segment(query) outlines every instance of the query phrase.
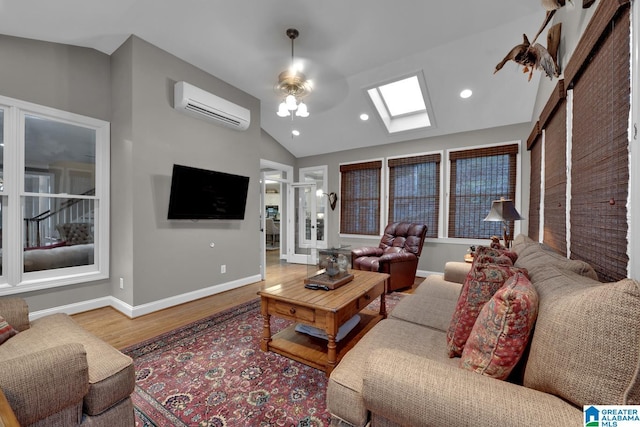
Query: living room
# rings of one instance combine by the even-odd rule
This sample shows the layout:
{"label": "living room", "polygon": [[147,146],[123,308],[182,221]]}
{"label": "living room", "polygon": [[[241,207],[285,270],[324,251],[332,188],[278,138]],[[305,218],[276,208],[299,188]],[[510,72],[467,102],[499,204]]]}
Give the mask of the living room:
{"label": "living room", "polygon": [[[297,158],[256,125],[243,132],[236,132],[177,114],[172,108],[172,83],[187,80],[252,110],[253,124],[260,122],[259,104],[256,99],[133,35],[110,56],[91,49],[3,36],[3,56],[11,59],[4,70],[3,95],[111,122],[111,206],[109,279],[33,292],[25,295],[34,311],[63,307],[80,310],[110,304],[133,316],[161,308],[156,302],[167,299],[168,304],[181,303],[184,295],[194,298],[219,289],[250,283],[260,277],[259,236],[249,222],[173,222],[166,220],[171,169],[174,163],[238,173],[250,177],[253,197],[248,198],[246,212],[258,212],[259,168],[260,158],[299,168],[328,164],[328,192],[340,192],[338,167],[340,163],[481,145],[521,141],[520,190],[516,196],[524,220],[516,222],[517,231],[528,230],[529,192],[529,160],[524,144],[557,81],[541,77],[535,109],[530,122],[321,155]],[[422,259],[419,269],[424,272],[438,272],[447,260],[461,257],[472,241],[440,238],[427,240],[430,256]],[[561,15],[564,28],[563,46],[568,53],[575,46],[595,7],[583,10],[578,7]],[[339,244],[339,223],[337,210],[329,213],[326,232],[331,244]],[[243,250],[241,256],[234,247],[237,241],[256,242]],[[344,239],[343,244],[375,243],[375,239]],[[534,85],[517,75],[528,90]],[[210,164],[204,165],[196,159],[211,158]],[[221,264],[227,265],[226,274],[219,273]],[[62,90],[73,95],[59,96]],[[499,81],[502,77],[499,73],[492,77]],[[630,232],[634,235],[634,225],[630,222]],[[216,258],[215,266],[206,260]],[[629,239],[632,247],[637,239]],[[630,256],[632,267],[636,261]],[[246,262],[248,256],[255,262]]]}
{"label": "living room", "polygon": [[[39,316],[54,312],[79,312],[110,305],[130,317],[136,317],[199,298],[260,281],[261,248],[258,215],[264,210],[259,201],[260,161],[264,159],[299,169],[321,165],[328,165],[328,192],[340,193],[340,164],[351,162],[512,142],[520,145],[518,208],[524,219],[516,223],[516,232],[528,233],[532,211],[530,204],[531,161],[527,142],[548,100],[554,93],[558,79],[540,78],[530,119],[519,123],[315,155],[298,157],[279,143],[260,126],[262,105],[259,99],[183,60],[135,35],[131,36],[110,55],[85,47],[6,35],[0,35],[0,51],[3,62],[0,81],[0,95],[101,120],[110,123],[110,154],[108,252],[108,278],[54,286],[41,286],[25,291],[15,282],[1,289],[7,295],[19,295],[26,299],[32,312]],[[251,184],[245,211],[256,214],[256,221],[170,221],[166,218],[173,163],[235,173],[249,177]],[[173,83],[184,80],[251,110],[251,125],[247,131],[237,132],[177,113],[173,108]],[[419,266],[421,274],[442,272],[446,261],[462,259],[469,245],[477,243],[474,239],[448,239],[442,226],[439,237],[427,240]],[[585,10],[578,3],[570,10],[561,10],[555,18],[563,23],[561,61],[565,66],[601,0]],[[637,225],[631,220],[640,203],[634,191],[629,191],[629,240],[627,253],[629,277],[639,277]],[[360,246],[376,242],[380,236],[362,238],[340,237],[339,209],[329,213],[326,232],[332,244],[340,243]],[[637,90],[634,86],[631,123],[637,123]],[[640,182],[637,172],[631,167],[630,188],[635,188]],[[520,42],[520,34],[508,34],[514,45]],[[638,153],[630,153],[630,164],[638,164]],[[497,49],[494,64],[508,51]],[[499,80],[509,70],[505,68],[492,78]],[[518,68],[518,78],[533,88]],[[494,70],[474,69],[474,73],[490,73]],[[530,25],[536,30],[538,20]],[[288,54],[285,40],[284,57]]]}

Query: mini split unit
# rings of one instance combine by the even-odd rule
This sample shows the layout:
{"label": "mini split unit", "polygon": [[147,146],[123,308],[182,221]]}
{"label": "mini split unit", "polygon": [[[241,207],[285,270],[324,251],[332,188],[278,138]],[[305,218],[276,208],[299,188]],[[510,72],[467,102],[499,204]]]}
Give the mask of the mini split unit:
{"label": "mini split unit", "polygon": [[250,124],[250,111],[247,109],[201,89],[181,80],[174,85],[174,108],[177,110],[198,118],[214,122],[231,128],[237,130],[246,130]]}

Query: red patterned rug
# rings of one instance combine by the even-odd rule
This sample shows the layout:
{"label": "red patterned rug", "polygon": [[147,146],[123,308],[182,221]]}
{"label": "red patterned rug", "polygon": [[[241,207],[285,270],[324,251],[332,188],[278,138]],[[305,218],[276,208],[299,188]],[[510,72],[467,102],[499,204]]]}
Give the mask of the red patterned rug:
{"label": "red patterned rug", "polygon": [[[331,418],[325,406],[326,376],[323,372],[274,353],[261,351],[262,321],[259,298],[128,348],[122,351],[134,359],[136,371],[136,389],[132,396],[137,426],[196,426],[200,427],[235,426],[328,426]],[[273,316],[271,322],[273,333],[289,326],[290,322]],[[404,295],[395,293],[387,296],[387,307],[389,312]],[[379,307],[377,298],[368,308],[375,310]]]}

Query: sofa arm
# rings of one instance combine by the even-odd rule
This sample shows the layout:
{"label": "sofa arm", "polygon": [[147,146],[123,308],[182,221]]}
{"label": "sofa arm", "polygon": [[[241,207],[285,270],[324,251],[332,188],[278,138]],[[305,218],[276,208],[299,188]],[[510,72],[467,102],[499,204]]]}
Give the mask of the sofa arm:
{"label": "sofa arm", "polygon": [[49,349],[23,355],[15,358],[3,360],[0,372],[0,386],[21,425],[30,425],[70,406],[81,405],[83,398],[89,390],[89,379],[86,352],[82,344],[74,343],[61,345]]}
{"label": "sofa arm", "polygon": [[352,260],[354,260],[359,257],[366,256],[379,256],[383,254],[383,250],[381,248],[377,247],[363,247],[355,249],[351,250]]}
{"label": "sofa arm", "polygon": [[14,328],[19,331],[23,331],[29,328],[29,310],[25,300],[18,297],[4,297],[0,299],[0,315]]}
{"label": "sofa arm", "polygon": [[582,410],[574,407],[555,396],[511,383],[490,378],[482,375],[401,351],[381,348],[373,351],[368,360],[363,381],[363,396],[366,408],[376,416],[380,416],[400,425],[423,426],[451,426],[472,425],[476,426],[521,425],[539,426],[546,425],[582,426]]}
{"label": "sofa arm", "polygon": [[467,275],[471,269],[472,263],[450,261],[445,264],[444,278],[446,281],[459,283],[463,284],[465,282]]}

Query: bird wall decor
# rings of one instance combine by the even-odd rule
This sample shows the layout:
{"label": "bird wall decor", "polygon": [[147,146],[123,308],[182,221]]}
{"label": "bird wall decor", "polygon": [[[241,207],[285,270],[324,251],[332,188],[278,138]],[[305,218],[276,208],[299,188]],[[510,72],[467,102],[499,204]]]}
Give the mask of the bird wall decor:
{"label": "bird wall decor", "polygon": [[[523,73],[529,73],[528,81],[530,81],[535,69],[543,70],[547,76],[551,79],[559,76],[559,69],[556,60],[545,47],[538,43],[531,44],[526,34],[523,34],[523,43],[516,46],[507,54],[501,62],[497,64],[495,69],[494,74],[501,70],[506,63],[511,60],[523,66]],[[555,51],[557,55],[557,45]]]}
{"label": "bird wall decor", "polygon": [[543,70],[548,78],[558,77],[560,73],[557,57],[560,40],[561,24],[559,23],[553,26],[549,31],[547,37],[547,48],[536,42],[539,36],[549,23],[557,11],[568,3],[573,5],[573,0],[541,0],[542,6],[546,10],[546,14],[542,24],[532,41],[529,40],[526,34],[523,34],[523,43],[516,45],[495,68],[494,74],[501,70],[507,62],[511,60],[523,66],[523,73],[529,73],[528,80],[530,81],[535,69]]}

